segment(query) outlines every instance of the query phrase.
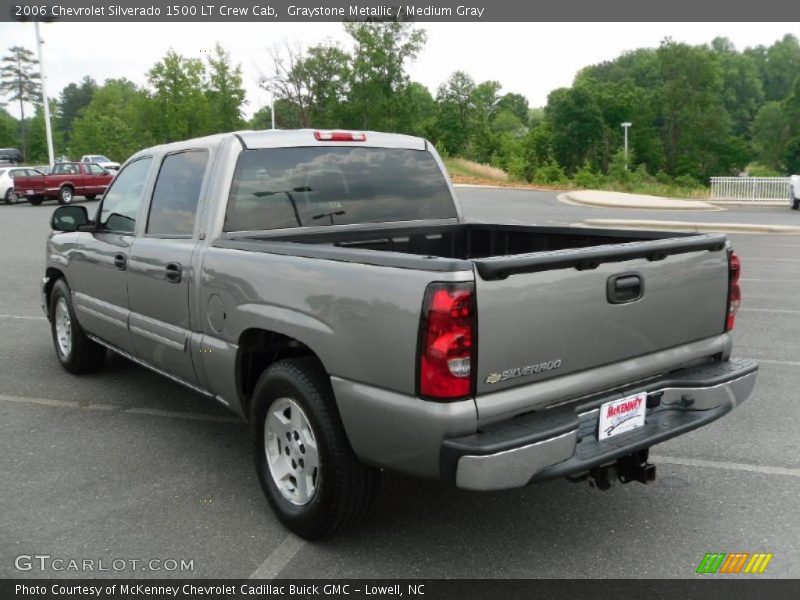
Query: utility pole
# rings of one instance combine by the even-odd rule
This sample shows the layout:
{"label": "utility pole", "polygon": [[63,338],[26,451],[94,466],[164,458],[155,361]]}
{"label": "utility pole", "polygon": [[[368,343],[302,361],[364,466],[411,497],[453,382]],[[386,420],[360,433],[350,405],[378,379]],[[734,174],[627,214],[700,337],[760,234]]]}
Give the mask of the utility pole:
{"label": "utility pole", "polygon": [[275,98],[275,94],[271,92],[271,106],[270,104],[271,112],[271,126],[272,130],[276,130],[275,119],[275,106],[274,102]]}
{"label": "utility pole", "polygon": [[624,130],[624,149],[625,169],[628,170],[628,129],[632,126],[632,122],[624,122],[620,124]]}
{"label": "utility pole", "polygon": [[40,36],[39,21],[34,21],[39,63],[44,114],[49,162],[51,166],[55,163],[53,141],[50,117],[49,102],[47,94],[45,69],[43,61],[42,46],[44,42]]}

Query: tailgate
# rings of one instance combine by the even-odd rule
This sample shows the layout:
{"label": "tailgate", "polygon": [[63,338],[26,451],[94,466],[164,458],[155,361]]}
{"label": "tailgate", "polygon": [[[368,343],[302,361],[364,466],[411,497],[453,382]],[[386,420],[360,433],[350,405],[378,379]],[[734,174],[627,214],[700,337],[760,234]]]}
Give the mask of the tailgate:
{"label": "tailgate", "polygon": [[724,329],[728,289],[728,264],[725,236],[716,234],[582,249],[475,260],[478,316],[478,348],[477,393],[483,394],[532,383],[624,360],[721,334]]}

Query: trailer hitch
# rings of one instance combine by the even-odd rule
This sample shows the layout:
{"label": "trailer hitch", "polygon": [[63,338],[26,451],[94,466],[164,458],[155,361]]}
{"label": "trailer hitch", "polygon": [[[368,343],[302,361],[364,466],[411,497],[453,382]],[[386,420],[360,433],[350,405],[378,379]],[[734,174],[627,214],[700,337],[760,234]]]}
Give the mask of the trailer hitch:
{"label": "trailer hitch", "polygon": [[648,462],[649,449],[644,449],[622,457],[613,463],[592,468],[590,471],[579,476],[567,477],[570,481],[575,482],[588,480],[590,487],[595,487],[602,491],[608,490],[616,479],[624,484],[636,481],[645,484],[656,481],[656,466]]}

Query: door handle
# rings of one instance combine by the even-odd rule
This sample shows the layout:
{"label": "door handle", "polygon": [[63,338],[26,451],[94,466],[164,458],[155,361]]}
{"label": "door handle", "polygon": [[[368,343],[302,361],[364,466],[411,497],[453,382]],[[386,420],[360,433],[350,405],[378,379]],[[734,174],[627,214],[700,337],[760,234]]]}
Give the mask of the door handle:
{"label": "door handle", "polygon": [[168,282],[175,283],[179,283],[182,278],[182,267],[180,263],[170,263],[166,265],[166,278]]}
{"label": "door handle", "polygon": [[643,297],[644,291],[644,281],[642,277],[639,273],[623,273],[609,278],[607,282],[607,298],[609,303],[614,304],[622,304],[636,301]]}
{"label": "door handle", "polygon": [[119,270],[125,270],[127,266],[127,256],[121,253],[117,253],[114,258],[114,266]]}

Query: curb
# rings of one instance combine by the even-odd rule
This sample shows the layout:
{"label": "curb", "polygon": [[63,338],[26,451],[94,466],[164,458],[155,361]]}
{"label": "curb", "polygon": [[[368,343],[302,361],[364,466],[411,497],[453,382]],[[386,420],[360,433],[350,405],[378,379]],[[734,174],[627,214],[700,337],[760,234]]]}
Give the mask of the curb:
{"label": "curb", "polygon": [[573,225],[579,227],[610,227],[624,229],[639,229],[665,231],[707,233],[712,232],[762,234],[783,234],[800,235],[800,227],[794,226],[728,223],[669,221],[621,219],[587,219]]}
{"label": "curb", "polygon": [[[581,192],[568,192],[558,195],[557,199],[563,203],[580,206],[587,206],[597,208],[613,208],[633,210],[660,210],[683,211],[724,211],[728,209],[698,200],[681,200],[651,196],[652,200],[645,200],[638,204],[623,202],[614,199],[606,200],[580,198],[575,195]],[[658,205],[659,200],[686,204],[681,204],[662,206]],[[622,192],[608,192],[612,194],[623,196]],[[629,196],[637,196],[635,193]]]}

